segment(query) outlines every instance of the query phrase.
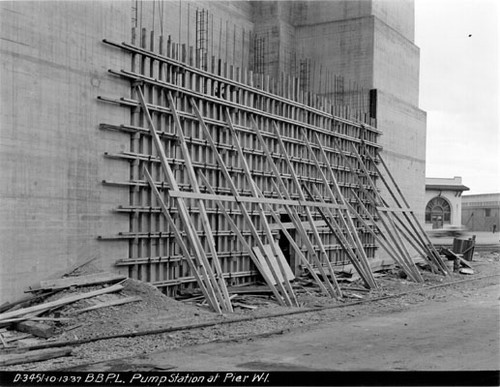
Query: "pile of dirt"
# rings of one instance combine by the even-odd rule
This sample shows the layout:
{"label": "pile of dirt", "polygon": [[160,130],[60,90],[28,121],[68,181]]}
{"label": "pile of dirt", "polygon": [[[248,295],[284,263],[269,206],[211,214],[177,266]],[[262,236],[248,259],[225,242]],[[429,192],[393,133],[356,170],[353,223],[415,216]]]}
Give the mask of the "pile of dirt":
{"label": "pile of dirt", "polygon": [[[71,321],[66,321],[59,326],[59,335],[56,340],[65,341],[71,341],[77,339],[83,339],[129,333],[146,330],[156,329],[165,326],[192,323],[213,317],[213,313],[204,308],[190,305],[166,296],[152,285],[131,279],[127,279],[123,284],[124,288],[118,293],[106,294],[89,299],[79,301],[65,307],[59,311],[60,317],[70,317]],[[80,313],[78,311],[101,302],[106,302],[130,296],[139,296],[142,301],[98,309]]]}

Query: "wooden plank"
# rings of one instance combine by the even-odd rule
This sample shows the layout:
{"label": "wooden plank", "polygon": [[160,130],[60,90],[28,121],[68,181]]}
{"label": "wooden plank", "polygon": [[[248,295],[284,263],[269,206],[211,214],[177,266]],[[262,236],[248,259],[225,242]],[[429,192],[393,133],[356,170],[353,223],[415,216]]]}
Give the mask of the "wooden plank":
{"label": "wooden plank", "polygon": [[34,306],[13,311],[0,314],[0,321],[15,317],[17,317],[28,314],[28,313],[44,311],[52,308],[57,307],[78,301],[84,299],[93,297],[98,295],[115,292],[123,289],[123,285],[116,284],[115,285],[94,291],[67,297],[54,301],[41,304]]}
{"label": "wooden plank", "polygon": [[410,212],[414,211],[410,208],[391,207],[380,207],[380,206],[376,208],[378,210],[376,211],[385,212]]}
{"label": "wooden plank", "polygon": [[[277,223],[270,223],[269,225],[272,231],[273,230],[281,230],[282,228],[289,229],[295,229],[297,228],[294,222],[282,222],[281,225]],[[315,226],[318,227],[328,227],[327,223],[323,220],[316,220],[318,221],[314,221]],[[307,221],[303,221],[302,225],[305,230],[310,230],[310,223]]]}
{"label": "wooden plank", "polygon": [[39,350],[27,351],[22,353],[0,354],[0,366],[6,366],[22,364],[43,361],[60,357],[70,356],[72,352],[72,347],[63,347],[61,348],[55,348],[43,349]]}
{"label": "wooden plank", "polygon": [[8,302],[2,305],[0,309],[0,313],[14,308],[25,303],[32,302],[42,298],[48,297],[53,294],[54,294],[59,291],[50,291],[52,292],[48,292],[38,295],[32,295],[24,297],[15,301],[11,303]]}
{"label": "wooden plank", "polygon": [[[296,278],[284,256],[282,251],[279,247],[278,243],[274,242],[275,248],[277,252],[277,256],[274,258],[280,260],[285,270],[285,279],[289,281],[291,281]],[[269,245],[265,245],[264,247],[265,249],[265,253],[269,256],[274,253],[273,252],[273,251]]]}
{"label": "wooden plank", "polygon": [[305,200],[277,199],[264,197],[244,196],[239,195],[238,200],[237,201],[233,195],[221,195],[202,193],[189,192],[185,191],[169,190],[169,196],[173,198],[201,199],[206,200],[219,200],[225,202],[235,202],[239,201],[247,203],[263,204],[282,205],[310,207],[320,207],[336,209],[345,208],[341,205],[329,203],[314,202]]}
{"label": "wooden plank", "polygon": [[46,324],[42,322],[30,321],[23,321],[16,324],[16,330],[21,332],[28,333],[34,336],[38,337],[47,338],[51,337],[55,335],[54,328],[52,325]]}
{"label": "wooden plank", "polygon": [[[259,259],[264,270],[270,271],[268,265],[263,255],[261,254],[266,254],[270,263],[278,274],[278,278],[279,282],[290,281],[296,278],[295,277],[290,268],[282,252],[275,243],[275,249],[279,252],[275,255],[270,245],[264,245],[264,250],[262,253],[257,246],[253,248],[256,255]],[[284,268],[285,273],[283,274],[277,261],[277,259],[281,259],[281,264]]]}
{"label": "wooden plank", "polygon": [[134,302],[142,301],[142,298],[138,296],[131,296],[133,297],[128,297],[117,300],[107,302],[82,309],[79,310],[75,312],[75,314],[79,314],[85,312],[94,310],[107,307],[121,305]]}
{"label": "wooden plank", "polygon": [[[267,276],[271,279],[273,285],[277,285],[279,283],[283,283],[284,279],[282,274],[278,267],[278,265],[273,254],[268,255],[268,254],[262,252],[258,246],[252,248],[256,257],[259,261],[261,267],[261,271],[265,272]],[[275,273],[277,273],[277,278],[273,275],[270,266],[272,266]],[[270,262],[268,265],[268,261]],[[267,255],[267,257],[264,256]]]}
{"label": "wooden plank", "polygon": [[[96,256],[90,257],[80,262],[78,261],[66,268],[62,270],[56,272],[50,275],[46,278],[48,280],[57,278],[62,277],[71,273],[83,266],[97,259],[98,258],[97,254]],[[30,286],[30,290],[38,290],[38,289],[40,285],[39,283],[32,286]]]}
{"label": "wooden plank", "polygon": [[25,315],[21,317],[2,320],[0,324],[12,323],[24,321],[28,320],[33,321],[67,321],[71,320],[70,318],[54,317],[35,317],[38,315],[43,313],[45,311],[41,311],[41,312]]}
{"label": "wooden plank", "polygon": [[118,274],[110,273],[96,273],[87,275],[48,280],[40,281],[40,290],[50,289],[54,290],[67,288],[73,286],[83,286],[100,284],[104,283],[108,283],[117,282],[127,278],[126,276]]}
{"label": "wooden plank", "polygon": [[0,341],[1,341],[3,346],[5,347],[3,348],[8,348],[9,346],[5,339],[4,338],[2,332],[0,332]]}

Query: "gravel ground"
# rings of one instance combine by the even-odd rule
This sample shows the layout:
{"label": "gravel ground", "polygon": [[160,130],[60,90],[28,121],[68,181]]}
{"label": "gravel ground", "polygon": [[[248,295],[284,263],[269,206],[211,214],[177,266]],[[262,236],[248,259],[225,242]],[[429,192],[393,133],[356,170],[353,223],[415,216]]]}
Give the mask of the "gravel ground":
{"label": "gravel ground", "polygon": [[[496,252],[482,252],[476,254],[472,263],[475,272],[471,277],[456,273],[446,278],[423,270],[425,284],[418,284],[405,280],[396,269],[375,274],[379,289],[368,292],[358,290],[363,287],[359,281],[350,283],[340,282],[346,296],[343,302],[323,296],[316,286],[307,286],[307,281],[300,281],[301,285],[296,284],[296,292],[301,308],[281,307],[269,297],[245,296],[242,302],[258,307],[254,310],[235,307],[235,313],[224,315],[214,314],[205,307],[193,303],[177,301],[164,295],[153,286],[130,279],[123,282],[124,288],[121,292],[99,296],[102,302],[130,296],[140,296],[143,301],[76,314],[77,310],[93,305],[91,300],[82,300],[55,311],[52,315],[71,319],[56,324],[57,335],[47,340],[39,339],[39,343],[64,342],[120,334],[139,332],[209,322],[219,323],[240,318],[265,316],[314,308],[318,311],[252,320],[228,324],[219,324],[208,327],[132,337],[123,337],[96,341],[74,346],[71,356],[41,362],[5,367],[1,370],[24,370],[59,370],[76,368],[80,365],[132,356],[139,356],[154,352],[215,341],[249,338],[256,335],[277,334],[281,331],[329,321],[337,321],[355,316],[384,314],[411,308],[413,304],[434,300],[445,302],[448,298],[458,294],[464,295],[473,294],[476,284],[472,282],[445,287],[430,289],[426,287],[475,277],[498,274],[500,254]],[[66,296],[98,289],[103,286],[89,286],[60,291],[44,301],[52,301]],[[359,301],[398,294],[410,291],[415,291],[404,296],[338,308],[333,307]],[[480,281],[498,283],[498,277]]]}

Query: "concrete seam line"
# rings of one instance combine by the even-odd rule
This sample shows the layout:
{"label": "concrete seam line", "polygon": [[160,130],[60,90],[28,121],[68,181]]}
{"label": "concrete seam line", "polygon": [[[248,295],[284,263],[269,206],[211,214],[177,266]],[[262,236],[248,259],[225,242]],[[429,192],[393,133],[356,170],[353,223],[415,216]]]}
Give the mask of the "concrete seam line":
{"label": "concrete seam line", "polygon": [[352,306],[372,302],[382,301],[382,300],[401,297],[410,294],[438,288],[460,284],[500,276],[500,274],[487,275],[489,276],[478,277],[457,281],[430,286],[418,289],[414,289],[406,292],[353,302],[344,304],[315,308],[311,308],[260,316],[254,316],[238,319],[222,321],[215,321],[176,327],[162,328],[154,330],[135,332],[113,335],[83,339],[71,341],[50,343],[21,348],[26,351],[70,345],[79,345],[97,341],[119,338],[136,337],[173,332],[230,324],[242,322],[253,321],[261,319],[287,316],[292,315],[309,313]]}

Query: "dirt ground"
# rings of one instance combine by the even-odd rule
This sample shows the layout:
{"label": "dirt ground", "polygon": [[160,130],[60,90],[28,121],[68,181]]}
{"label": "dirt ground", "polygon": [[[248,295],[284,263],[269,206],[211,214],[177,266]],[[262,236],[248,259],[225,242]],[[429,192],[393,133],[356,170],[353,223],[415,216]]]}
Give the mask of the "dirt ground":
{"label": "dirt ground", "polygon": [[[77,310],[91,305],[90,300],[82,300],[59,309],[54,316],[69,318],[56,324],[57,335],[49,339],[36,339],[30,338],[19,340],[19,345],[27,347],[43,343],[62,342],[69,343],[73,348],[72,355],[45,361],[5,367],[1,370],[53,370],[76,369],[82,365],[107,361],[132,356],[143,357],[151,353],[213,342],[248,339],[253,337],[274,336],[291,329],[303,328],[327,322],[341,323],[354,317],[372,316],[385,316],[410,309],[425,303],[451,299],[457,294],[474,293],[478,288],[498,283],[498,277],[441,287],[435,285],[478,277],[489,276],[500,273],[500,254],[496,252],[480,252],[475,254],[473,263],[474,275],[453,274],[445,277],[422,270],[425,284],[417,284],[402,278],[397,269],[375,273],[379,289],[368,292],[364,291],[359,281],[340,283],[346,296],[343,302],[323,296],[311,281],[303,280],[296,282],[295,289],[301,308],[281,307],[267,295],[243,296],[240,301],[257,309],[236,308],[234,313],[226,315],[216,315],[197,301],[189,302],[177,301],[164,295],[152,286],[132,280],[125,281],[123,290],[119,293],[99,296],[102,302],[125,296],[141,296],[143,301],[76,314]],[[214,326],[132,337],[124,337],[102,340],[76,345],[70,344],[76,340],[184,326],[212,321]],[[102,286],[89,286],[84,288],[70,289],[59,292],[44,301],[51,301],[79,292],[94,290]],[[263,318],[259,317],[311,309],[318,311]],[[221,324],[225,322],[254,316],[255,320]],[[385,298],[377,301],[380,297],[396,295],[407,292],[411,292],[403,296]]]}

